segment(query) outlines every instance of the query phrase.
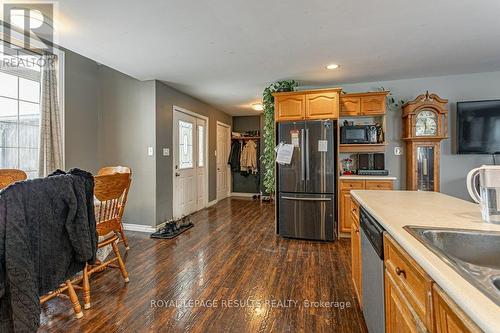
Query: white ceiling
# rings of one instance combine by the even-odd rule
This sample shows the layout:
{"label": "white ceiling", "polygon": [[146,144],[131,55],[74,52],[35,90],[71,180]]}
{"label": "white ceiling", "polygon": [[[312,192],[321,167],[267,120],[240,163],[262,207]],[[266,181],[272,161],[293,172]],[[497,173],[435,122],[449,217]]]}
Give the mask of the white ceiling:
{"label": "white ceiling", "polygon": [[[380,0],[376,1],[348,0],[251,0],[147,0],[64,0],[59,2],[61,16],[59,32],[61,45],[113,68],[142,80],[158,79],[231,114],[253,114],[250,105],[261,98],[263,89],[271,82],[281,79],[296,79],[306,85],[319,85],[491,71],[500,70],[500,0],[442,0],[426,1]],[[341,66],[337,71],[326,71],[324,65],[334,62]]]}

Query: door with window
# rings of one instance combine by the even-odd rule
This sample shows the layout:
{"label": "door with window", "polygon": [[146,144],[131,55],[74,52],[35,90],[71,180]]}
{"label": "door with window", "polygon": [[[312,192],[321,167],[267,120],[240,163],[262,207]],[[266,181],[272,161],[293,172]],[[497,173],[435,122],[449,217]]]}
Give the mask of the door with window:
{"label": "door with window", "polygon": [[229,179],[230,171],[228,163],[228,160],[231,142],[230,141],[230,128],[227,124],[219,123],[217,125],[217,143],[216,158],[217,182],[216,180],[217,188],[217,201],[226,198],[229,194]]}
{"label": "door with window", "polygon": [[36,56],[24,54],[19,51],[10,50],[11,54],[4,54],[0,52],[0,56],[3,64],[15,63],[17,58],[19,66],[0,66],[0,168],[10,168],[21,169],[26,172],[29,178],[38,177],[38,155],[40,123],[40,67],[36,62],[27,60],[38,58]]}
{"label": "door with window", "polygon": [[208,195],[207,191],[208,187],[207,181],[207,171],[206,173],[207,165],[206,161],[207,143],[206,120],[198,118],[196,119],[197,131],[197,151],[198,149],[197,158],[196,168],[197,180],[197,210],[203,209],[207,205],[208,201]]}
{"label": "door with window", "polygon": [[207,133],[205,120],[183,112],[176,110],[174,112],[174,169],[173,214],[175,219],[192,213],[206,206],[207,198],[207,190],[206,171],[207,167],[206,158]]}

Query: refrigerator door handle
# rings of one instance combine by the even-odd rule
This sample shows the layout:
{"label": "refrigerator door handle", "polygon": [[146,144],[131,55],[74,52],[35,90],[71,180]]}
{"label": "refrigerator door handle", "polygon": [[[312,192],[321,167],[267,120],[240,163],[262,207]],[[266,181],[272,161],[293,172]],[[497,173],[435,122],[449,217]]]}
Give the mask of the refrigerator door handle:
{"label": "refrigerator door handle", "polygon": [[330,201],[333,199],[329,198],[319,198],[301,197],[295,197],[283,196],[280,198],[288,200],[301,201]]}
{"label": "refrigerator door handle", "polygon": [[305,153],[306,167],[305,165],[306,173],[306,179],[307,181],[310,180],[309,160],[309,130],[307,127],[305,131],[306,132],[306,136]]}
{"label": "refrigerator door handle", "polygon": [[304,181],[305,179],[305,153],[304,134],[304,130],[302,129],[300,130],[301,134],[301,141],[300,145],[301,155],[301,180]]}

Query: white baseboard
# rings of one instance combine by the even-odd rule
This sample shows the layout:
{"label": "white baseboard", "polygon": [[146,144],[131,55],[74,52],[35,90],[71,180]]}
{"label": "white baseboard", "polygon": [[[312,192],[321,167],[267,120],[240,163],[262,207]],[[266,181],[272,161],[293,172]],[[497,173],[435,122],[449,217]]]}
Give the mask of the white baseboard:
{"label": "white baseboard", "polygon": [[206,207],[207,207],[207,208],[212,206],[216,204],[218,201],[219,200],[214,200],[209,202],[208,203]]}
{"label": "white baseboard", "polygon": [[154,227],[146,225],[135,224],[123,223],[123,226],[124,230],[142,232],[147,233],[151,233],[156,232],[158,227]]}
{"label": "white baseboard", "polygon": [[231,195],[231,197],[248,197],[252,198],[255,195],[260,195],[260,193],[246,193],[236,192],[232,192]]}

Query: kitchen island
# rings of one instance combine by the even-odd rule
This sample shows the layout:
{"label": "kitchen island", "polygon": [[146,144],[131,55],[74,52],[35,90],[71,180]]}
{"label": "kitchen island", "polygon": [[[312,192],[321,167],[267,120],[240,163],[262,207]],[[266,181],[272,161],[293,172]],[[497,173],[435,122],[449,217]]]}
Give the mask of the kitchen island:
{"label": "kitchen island", "polygon": [[354,190],[350,192],[353,199],[373,217],[377,220],[390,236],[425,272],[474,323],[486,332],[500,332],[500,307],[484,294],[470,283],[407,231],[403,228],[408,225],[465,229],[489,231],[500,231],[500,225],[489,224],[482,222],[479,206],[473,203],[435,192],[393,191],[376,191]]}

